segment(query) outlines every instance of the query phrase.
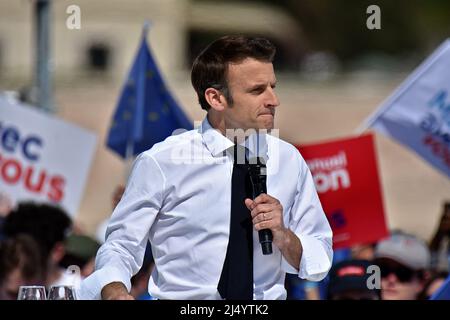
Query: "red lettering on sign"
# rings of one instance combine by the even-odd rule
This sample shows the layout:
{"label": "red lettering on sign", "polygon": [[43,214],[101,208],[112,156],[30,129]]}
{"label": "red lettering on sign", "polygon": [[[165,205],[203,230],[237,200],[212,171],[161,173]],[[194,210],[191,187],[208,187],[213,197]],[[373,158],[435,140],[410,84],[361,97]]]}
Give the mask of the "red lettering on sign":
{"label": "red lettering on sign", "polygon": [[25,176],[25,185],[26,189],[32,192],[39,193],[41,192],[44,182],[46,178],[46,174],[45,170],[41,170],[38,176],[37,182],[35,179],[35,183],[33,186],[33,180],[32,178],[35,171],[33,167],[29,167],[26,169]]}
{"label": "red lettering on sign", "polygon": [[22,171],[20,163],[15,160],[11,159],[5,161],[1,168],[1,176],[3,180],[7,183],[11,184],[15,184],[19,181],[21,174]]}
{"label": "red lettering on sign", "polygon": [[65,179],[63,177],[59,176],[54,176],[50,181],[50,190],[47,194],[48,197],[52,200],[57,202],[61,201],[64,195],[63,191],[65,183]]}
{"label": "red lettering on sign", "polygon": [[438,157],[442,159],[447,166],[450,167],[450,151],[448,147],[444,142],[438,141],[431,135],[428,135],[424,137],[423,141],[424,145],[429,146],[431,147],[431,151]]}
{"label": "red lettering on sign", "polygon": [[12,158],[3,158],[0,153],[0,182],[4,182],[7,184],[18,184],[28,191],[37,194],[46,195],[49,200],[53,202],[60,202],[64,197],[65,178],[60,175],[50,175],[46,170],[42,169],[38,170],[38,168],[33,165],[28,165],[19,161],[19,160]]}

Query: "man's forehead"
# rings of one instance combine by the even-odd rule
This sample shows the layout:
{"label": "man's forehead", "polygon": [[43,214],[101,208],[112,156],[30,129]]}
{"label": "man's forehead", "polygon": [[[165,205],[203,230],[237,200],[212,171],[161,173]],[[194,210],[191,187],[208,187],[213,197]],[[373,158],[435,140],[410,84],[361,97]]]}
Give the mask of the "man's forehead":
{"label": "man's forehead", "polygon": [[247,84],[252,84],[265,83],[268,81],[276,81],[272,63],[260,61],[252,58],[248,58],[238,63],[230,63],[228,67],[228,80],[241,82],[245,82]]}
{"label": "man's forehead", "polygon": [[238,62],[233,62],[229,63],[228,68],[228,72],[241,72],[249,70],[272,70],[273,72],[273,66],[272,62],[269,62],[257,60],[253,58],[247,58],[243,60]]}

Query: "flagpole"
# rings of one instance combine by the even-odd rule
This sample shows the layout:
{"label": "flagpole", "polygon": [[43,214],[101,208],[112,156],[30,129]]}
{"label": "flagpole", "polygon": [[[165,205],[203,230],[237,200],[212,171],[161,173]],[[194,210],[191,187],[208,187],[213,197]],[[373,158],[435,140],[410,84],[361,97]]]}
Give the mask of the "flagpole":
{"label": "flagpole", "polygon": [[[131,172],[134,161],[134,140],[129,138],[127,141],[125,156],[125,165],[124,180],[127,181],[129,176]],[[150,27],[150,23],[147,19],[146,21],[145,19],[142,31],[142,35],[141,35],[143,39],[146,39]]]}
{"label": "flagpole", "polygon": [[151,24],[149,20],[145,20],[144,22],[142,34],[143,37],[146,38],[148,34],[148,32],[150,28]]}
{"label": "flagpole", "polygon": [[51,6],[52,4],[50,0],[39,0],[35,2],[34,14],[35,16],[35,31],[36,39],[35,58],[36,56],[34,75],[34,88],[37,89],[37,101],[35,101],[38,107],[48,112],[53,113],[55,112],[52,96],[52,71],[50,54],[51,56],[51,39],[50,35],[51,21]]}
{"label": "flagpole", "polygon": [[192,130],[192,124],[167,90],[147,43],[147,39],[150,23],[145,21],[141,30],[140,44],[120,95],[106,142],[107,147],[118,154],[126,163],[126,172],[127,178],[131,168],[130,159],[134,160],[133,156],[146,150],[172,134],[174,130],[181,128]]}

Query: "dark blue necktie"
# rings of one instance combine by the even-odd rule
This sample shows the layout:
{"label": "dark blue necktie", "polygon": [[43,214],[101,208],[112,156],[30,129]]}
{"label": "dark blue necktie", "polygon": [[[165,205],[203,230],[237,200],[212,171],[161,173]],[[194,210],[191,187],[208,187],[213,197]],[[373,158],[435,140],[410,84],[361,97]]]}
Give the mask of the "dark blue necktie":
{"label": "dark blue necktie", "polygon": [[[229,240],[224,264],[218,286],[218,290],[222,298],[229,300],[253,300],[253,226],[250,212],[245,205],[244,200],[247,198],[252,198],[252,189],[249,176],[248,164],[245,163],[245,156],[241,153],[236,152],[236,146],[234,149],[234,161],[232,177],[231,204],[230,229]],[[240,152],[245,150],[243,147]]]}

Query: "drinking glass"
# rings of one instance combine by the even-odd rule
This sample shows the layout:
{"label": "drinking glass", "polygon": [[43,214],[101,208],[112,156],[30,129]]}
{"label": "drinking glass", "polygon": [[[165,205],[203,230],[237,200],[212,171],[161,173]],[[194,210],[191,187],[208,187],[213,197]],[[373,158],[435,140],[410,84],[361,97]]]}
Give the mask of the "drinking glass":
{"label": "drinking glass", "polygon": [[46,294],[45,287],[43,286],[20,286],[18,295],[17,300],[46,300]]}
{"label": "drinking glass", "polygon": [[49,292],[48,296],[48,300],[76,300],[76,295],[73,286],[61,285],[57,286],[52,286]]}

